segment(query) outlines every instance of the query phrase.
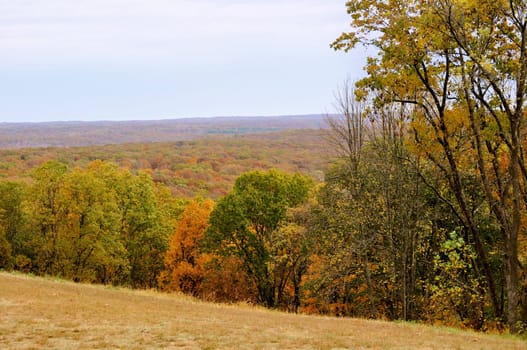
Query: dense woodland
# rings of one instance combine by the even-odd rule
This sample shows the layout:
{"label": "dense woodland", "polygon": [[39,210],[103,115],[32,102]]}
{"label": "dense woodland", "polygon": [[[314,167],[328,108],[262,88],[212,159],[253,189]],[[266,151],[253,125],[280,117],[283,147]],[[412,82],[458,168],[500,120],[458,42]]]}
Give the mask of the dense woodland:
{"label": "dense woodland", "polygon": [[359,43],[376,47],[379,56],[368,61],[368,76],[353,87],[345,83],[336,95],[339,115],[328,119],[328,130],[292,131],[196,140],[171,144],[134,144],[97,147],[3,150],[0,213],[0,266],[38,274],[55,275],[75,280],[183,292],[209,301],[246,301],[291,311],[396,320],[414,320],[486,330],[524,332],[527,325],[527,169],[525,164],[527,77],[527,4],[520,0],[506,1],[450,1],[420,2],[348,1],[353,31],[342,35],[332,44],[335,49],[349,50]]}
{"label": "dense woodland", "polygon": [[60,122],[28,123],[0,123],[0,148],[56,147],[101,145],[131,143],[170,142],[191,140],[212,135],[237,135],[295,129],[316,129],[324,127],[324,115],[302,115],[300,116],[250,117],[224,117],[202,118],[189,118],[141,121]]}
{"label": "dense woodland", "polygon": [[[193,140],[161,143],[131,143],[98,146],[33,148],[21,149],[0,149],[0,177],[7,180],[30,180],[33,169],[49,160],[57,160],[73,168],[77,167],[84,168],[93,160],[103,160],[127,169],[136,174],[141,171],[148,173],[156,183],[161,183],[167,186],[176,197],[191,198],[197,196],[209,197],[216,199],[228,193],[238,175],[249,170],[265,170],[275,168],[288,172],[300,172],[311,176],[319,181],[323,180],[325,167],[336,153],[326,141],[322,130],[317,128],[271,132],[208,136]],[[208,128],[216,128],[213,120]]]}

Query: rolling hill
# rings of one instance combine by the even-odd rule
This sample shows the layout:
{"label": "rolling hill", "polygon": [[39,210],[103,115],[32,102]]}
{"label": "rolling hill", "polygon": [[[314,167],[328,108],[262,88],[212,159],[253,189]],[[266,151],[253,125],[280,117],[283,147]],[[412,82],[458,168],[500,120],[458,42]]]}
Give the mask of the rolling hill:
{"label": "rolling hill", "polygon": [[0,348],[5,349],[242,349],[501,349],[526,349],[526,342],[519,338],[489,335],[411,324],[341,318],[321,317],[289,314],[257,308],[246,305],[223,305],[200,302],[185,296],[162,294],[151,291],[134,291],[110,287],[78,284],[68,282],[0,272]]}
{"label": "rolling hill", "polygon": [[295,129],[318,129],[326,127],[325,116],[319,115],[302,115],[300,116],[245,117],[186,118],[169,120],[139,121],[59,122],[27,123],[0,123],[0,149],[11,148],[82,146],[131,143],[168,142],[190,140],[211,135],[238,135]]}
{"label": "rolling hill", "polygon": [[309,175],[319,182],[323,179],[325,170],[334,158],[335,152],[324,136],[325,130],[311,129],[292,129],[278,131],[257,133],[204,135],[195,139],[169,142],[129,143],[85,146],[16,148],[0,149],[0,179],[11,180],[20,180],[27,179],[35,168],[52,159],[58,160],[72,167],[85,167],[90,161],[101,160],[110,162],[133,171],[148,171],[156,182],[166,184],[177,197],[192,197],[197,195],[214,198],[221,197],[229,191],[236,178],[244,172],[252,170],[265,170],[273,168],[288,172],[298,172]]}

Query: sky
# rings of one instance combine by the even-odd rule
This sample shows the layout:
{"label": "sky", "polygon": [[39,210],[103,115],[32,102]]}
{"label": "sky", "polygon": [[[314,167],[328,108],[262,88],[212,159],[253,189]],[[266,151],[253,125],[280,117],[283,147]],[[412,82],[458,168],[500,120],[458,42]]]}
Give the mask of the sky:
{"label": "sky", "polygon": [[350,26],[344,0],[32,0],[0,0],[0,122],[16,122],[118,120],[153,120],[189,117],[291,115],[333,112],[334,93],[346,79],[355,80],[363,76],[366,53],[361,48],[347,53],[334,51],[328,45]]}

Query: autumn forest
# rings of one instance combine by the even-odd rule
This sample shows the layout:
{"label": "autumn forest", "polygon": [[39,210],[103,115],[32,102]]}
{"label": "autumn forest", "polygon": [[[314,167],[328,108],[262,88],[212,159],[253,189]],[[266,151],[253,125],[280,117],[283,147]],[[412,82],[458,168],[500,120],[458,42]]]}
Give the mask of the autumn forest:
{"label": "autumn forest", "polygon": [[[433,2],[360,0],[346,3],[352,26],[331,44],[332,49],[348,51],[365,44],[377,53],[368,60],[365,79],[341,84],[335,95],[336,115],[298,117],[292,122],[265,125],[265,118],[244,121],[243,129],[227,119],[195,122],[186,134],[176,124],[172,135],[161,124],[154,126],[146,141],[136,129],[132,139],[106,138],[102,129],[91,129],[90,139],[102,138],[106,141],[74,144],[75,132],[51,144],[29,148],[23,138],[0,149],[0,268],[85,282],[182,293],[211,302],[246,302],[291,312],[392,320],[403,320],[517,334],[527,331],[527,117],[527,4],[524,0],[472,1],[442,0]],[[27,135],[44,143],[35,128]],[[53,127],[40,135],[53,134]],[[60,132],[69,131],[66,123]]]}

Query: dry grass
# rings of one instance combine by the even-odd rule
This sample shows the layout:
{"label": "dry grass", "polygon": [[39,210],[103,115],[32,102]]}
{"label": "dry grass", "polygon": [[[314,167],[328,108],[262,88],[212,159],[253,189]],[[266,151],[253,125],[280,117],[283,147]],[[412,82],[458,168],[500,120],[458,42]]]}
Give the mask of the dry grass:
{"label": "dry grass", "polygon": [[5,273],[0,273],[0,349],[251,349],[501,349],[527,349],[527,343],[520,339],[441,329],[423,326],[351,319],[306,316],[287,314],[244,306],[228,306],[198,302],[186,297],[85,285]]}

